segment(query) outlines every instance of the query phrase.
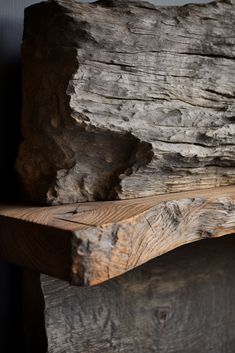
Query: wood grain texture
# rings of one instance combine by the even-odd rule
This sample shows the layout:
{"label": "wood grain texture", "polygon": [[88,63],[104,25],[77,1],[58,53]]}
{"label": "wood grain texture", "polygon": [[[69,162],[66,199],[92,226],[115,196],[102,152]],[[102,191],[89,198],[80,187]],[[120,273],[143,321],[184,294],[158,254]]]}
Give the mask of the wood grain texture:
{"label": "wood grain texture", "polygon": [[[32,221],[30,222],[19,219],[16,217],[6,217],[3,215],[8,207],[0,206],[0,261],[2,261],[16,264],[20,266],[63,279],[67,279],[70,277],[71,257],[71,233],[58,228],[54,228],[49,226],[44,226]],[[29,213],[31,207],[27,207]]]}
{"label": "wood grain texture", "polygon": [[48,342],[48,353],[153,353],[235,353],[235,282],[234,278],[235,266],[235,237],[226,237],[211,241],[206,240],[200,243],[185,246],[150,262],[120,277],[99,286],[87,288],[76,288],[65,282],[46,276],[41,277],[42,286],[45,300],[45,317]]}
{"label": "wood grain texture", "polygon": [[156,257],[184,244],[207,238],[214,238],[228,234],[235,233],[235,186],[228,186],[206,191],[203,190],[155,196],[154,197],[130,200],[75,204],[49,207],[7,206],[0,206],[0,256],[13,262],[35,268],[44,273],[71,280],[73,284],[82,285],[92,285],[100,283],[124,273]]}
{"label": "wood grain texture", "polygon": [[234,94],[235,78],[235,0],[220,0],[206,4],[188,5],[181,7],[159,7],[140,1],[106,0],[85,4],[71,0],[57,0],[34,5],[26,10],[23,50],[23,93],[24,97],[22,123],[24,141],[21,146],[17,165],[27,196],[37,202],[54,204],[101,200],[124,199],[235,184]]}

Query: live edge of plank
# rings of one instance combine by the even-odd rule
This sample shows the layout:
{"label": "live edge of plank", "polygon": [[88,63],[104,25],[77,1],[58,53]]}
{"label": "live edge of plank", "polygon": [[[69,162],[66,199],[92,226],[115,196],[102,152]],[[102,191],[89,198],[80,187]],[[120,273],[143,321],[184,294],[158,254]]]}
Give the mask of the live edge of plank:
{"label": "live edge of plank", "polygon": [[52,276],[68,280],[77,285],[95,285],[122,274],[156,257],[182,245],[205,238],[214,238],[229,234],[235,233],[235,185],[217,188],[161,195],[154,197],[117,201],[74,204],[48,207],[34,207],[27,205],[0,205],[0,259],[18,264]]}

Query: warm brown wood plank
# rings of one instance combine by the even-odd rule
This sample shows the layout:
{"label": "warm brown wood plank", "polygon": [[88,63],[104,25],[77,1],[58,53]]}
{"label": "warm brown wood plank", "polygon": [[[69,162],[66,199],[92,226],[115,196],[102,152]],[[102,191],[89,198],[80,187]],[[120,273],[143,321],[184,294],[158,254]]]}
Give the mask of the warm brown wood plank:
{"label": "warm brown wood plank", "polygon": [[235,353],[235,256],[235,239],[232,235],[223,238],[191,244],[164,255],[118,278],[113,279],[104,284],[88,288],[76,288],[63,281],[46,276],[41,277],[45,301],[45,318],[48,341],[48,353],[180,353]]}
{"label": "warm brown wood plank", "polygon": [[55,276],[69,279],[71,274],[73,284],[92,285],[97,284],[119,275],[179,246],[205,238],[214,238],[228,234],[235,233],[235,185],[207,190],[185,192],[131,200],[75,204],[49,207],[11,206],[0,206],[0,237],[1,245],[0,256],[16,263],[35,268],[42,272]]}
{"label": "warm brown wood plank", "polygon": [[64,279],[68,279],[70,275],[71,257],[71,233],[58,228],[53,228],[49,226],[44,226],[40,224],[29,222],[12,217],[6,217],[2,215],[6,209],[5,207],[1,207],[0,214],[0,260],[9,262],[60,278]]}

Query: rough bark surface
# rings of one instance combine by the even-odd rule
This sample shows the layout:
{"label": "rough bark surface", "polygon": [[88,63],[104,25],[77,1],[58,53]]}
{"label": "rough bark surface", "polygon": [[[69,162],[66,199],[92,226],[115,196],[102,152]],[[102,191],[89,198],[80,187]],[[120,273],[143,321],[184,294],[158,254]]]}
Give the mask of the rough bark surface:
{"label": "rough bark surface", "polygon": [[207,238],[214,238],[229,234],[235,233],[235,186],[216,188],[212,191],[196,191],[158,196],[141,199],[91,203],[87,203],[49,207],[11,206],[0,206],[0,259],[13,262],[59,278],[70,280],[77,285],[95,285],[122,274],[152,259],[184,244]]}
{"label": "rough bark surface", "polygon": [[216,1],[208,4],[188,5],[181,7],[159,7],[140,1],[104,0],[93,3],[81,3],[70,0],[56,0],[33,5],[26,10],[23,49],[23,92],[24,96],[22,128],[24,139],[20,149],[17,165],[26,193],[30,199],[51,204],[130,198],[225,185],[235,184],[235,131],[234,118],[235,98],[234,94],[235,78],[235,0]]}
{"label": "rough bark surface", "polygon": [[160,353],[235,353],[235,282],[234,278],[235,266],[235,239],[229,237],[186,246],[152,261],[118,278],[99,286],[87,288],[70,287],[68,283],[42,275],[41,279],[45,302],[45,316],[48,341],[48,353]]}

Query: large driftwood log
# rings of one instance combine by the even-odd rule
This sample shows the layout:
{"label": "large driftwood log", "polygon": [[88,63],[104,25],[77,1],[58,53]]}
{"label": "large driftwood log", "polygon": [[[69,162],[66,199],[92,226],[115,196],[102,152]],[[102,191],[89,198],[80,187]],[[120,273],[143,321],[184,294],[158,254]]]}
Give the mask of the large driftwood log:
{"label": "large driftwood log", "polygon": [[184,244],[207,238],[214,238],[228,234],[235,233],[235,186],[229,186],[208,191],[194,191],[182,193],[163,195],[142,199],[78,204],[49,207],[11,206],[0,206],[0,259],[10,261],[56,277],[71,280],[73,284],[84,285],[92,285],[97,284],[124,273],[156,257]]}
{"label": "large driftwood log", "polygon": [[214,241],[188,245],[182,248],[156,259],[125,275],[99,286],[87,288],[78,288],[70,286],[65,282],[45,276],[41,277],[45,301],[45,314],[48,343],[48,353],[180,353],[235,353],[235,282],[234,278],[235,268],[235,239],[231,237],[214,240]]}
{"label": "large driftwood log", "polygon": [[23,49],[23,119],[22,128],[24,140],[20,150],[17,166],[27,194],[32,200],[55,204],[99,200],[132,198],[185,190],[190,190],[231,184],[235,183],[235,127],[234,123],[235,49],[235,0],[216,1],[208,4],[177,7],[157,7],[146,2],[115,0],[103,0],[95,3],[85,4],[70,0],[42,2],[26,9]]}

